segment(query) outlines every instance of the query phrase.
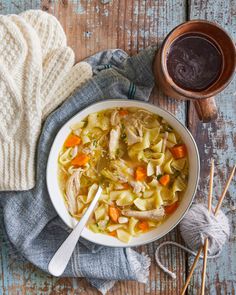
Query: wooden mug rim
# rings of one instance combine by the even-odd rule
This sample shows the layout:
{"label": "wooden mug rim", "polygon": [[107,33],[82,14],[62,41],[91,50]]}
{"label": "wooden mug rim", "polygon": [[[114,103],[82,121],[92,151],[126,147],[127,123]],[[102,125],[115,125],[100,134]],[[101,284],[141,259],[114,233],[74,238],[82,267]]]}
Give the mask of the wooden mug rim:
{"label": "wooden mug rim", "polygon": [[[164,74],[167,81],[172,88],[181,95],[187,98],[197,100],[206,98],[213,97],[219,93],[224,89],[225,89],[232,79],[235,71],[236,65],[236,49],[232,39],[226,31],[222,27],[215,23],[205,20],[197,19],[195,20],[191,20],[180,24],[170,31],[164,40],[160,49],[161,63],[161,67],[163,75]],[[191,24],[197,24],[195,23],[206,24],[215,27],[221,31],[225,36],[228,40],[234,50],[233,60],[231,61],[233,64],[232,69],[229,74],[227,80],[220,86],[216,90],[211,90],[212,86],[216,84],[220,80],[221,74],[215,83],[205,90],[201,91],[186,90],[178,86],[173,80],[169,74],[167,67],[167,56],[166,52],[167,52],[171,45],[177,38],[186,34],[191,33],[191,31],[180,34],[170,42],[166,50],[166,47],[170,39],[173,35],[173,33],[182,28]],[[204,35],[212,40],[217,46],[223,55],[222,49],[212,36],[205,34],[199,30],[194,32]],[[224,59],[223,62],[224,64]],[[206,92],[208,93],[203,93]]]}

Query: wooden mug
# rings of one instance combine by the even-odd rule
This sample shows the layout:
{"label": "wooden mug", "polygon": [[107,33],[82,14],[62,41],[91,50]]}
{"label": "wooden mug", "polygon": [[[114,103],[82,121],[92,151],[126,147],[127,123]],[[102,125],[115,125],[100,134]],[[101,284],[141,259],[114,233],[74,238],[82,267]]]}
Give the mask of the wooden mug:
{"label": "wooden mug", "polygon": [[[154,60],[153,68],[156,84],[160,86],[165,94],[176,99],[188,99],[193,100],[200,120],[204,122],[209,122],[217,118],[218,114],[214,96],[223,90],[228,85],[232,78],[236,67],[236,55],[235,46],[229,35],[221,27],[214,23],[204,20],[194,20],[192,21],[188,21],[176,27],[168,34],[157,53]],[[199,91],[186,90],[176,85],[170,76],[167,69],[167,57],[172,43],[179,37],[190,33],[204,36],[208,39],[211,40],[222,54],[222,68],[221,73],[216,81],[205,90]]]}

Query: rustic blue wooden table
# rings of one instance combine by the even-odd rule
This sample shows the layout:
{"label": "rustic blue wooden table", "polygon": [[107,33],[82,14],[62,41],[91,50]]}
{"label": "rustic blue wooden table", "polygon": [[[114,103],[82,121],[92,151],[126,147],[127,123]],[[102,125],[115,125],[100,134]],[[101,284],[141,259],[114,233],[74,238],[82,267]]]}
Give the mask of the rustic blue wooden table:
{"label": "rustic blue wooden table", "polygon": [[[114,0],[107,4],[102,4],[101,0],[54,1],[24,0],[1,0],[0,5],[0,14],[17,13],[27,9],[37,8],[45,10],[58,17],[66,32],[70,46],[74,49],[78,61],[98,51],[109,48],[122,48],[130,54],[134,54],[151,44],[160,43],[171,29],[182,22],[192,19],[206,19],[216,22],[225,28],[236,41],[236,0],[128,0]],[[227,89],[217,96],[217,102],[219,109],[219,118],[211,124],[202,124],[198,120],[192,103],[176,101],[165,96],[156,88],[150,99],[153,103],[171,111],[189,128],[196,140],[199,148],[201,159],[201,178],[195,202],[206,202],[209,177],[209,168],[211,156],[216,160],[216,174],[214,186],[214,205],[217,201],[230,170],[236,160],[236,78],[230,84]],[[0,226],[0,243],[1,247],[0,262],[0,294],[16,295],[27,294],[47,295],[52,294],[99,294],[96,290],[89,286],[85,279],[65,279],[55,278],[44,273],[18,256],[15,252],[7,247],[2,236]],[[180,250],[172,248],[165,249],[162,253],[163,263],[178,273],[177,280],[173,281],[161,272],[154,262],[154,251],[160,241],[138,248],[138,250],[149,254],[152,260],[149,282],[146,286],[135,282],[118,282],[109,294],[119,295],[168,294],[179,294],[193,260]],[[236,189],[234,180],[227,195],[222,208],[229,218],[231,226],[231,238],[224,248],[221,258],[208,262],[206,282],[206,294],[236,294],[236,243],[235,234],[236,220],[235,216],[236,204]],[[200,294],[202,264],[199,263],[188,289],[188,294]],[[177,228],[161,240],[182,241]]]}

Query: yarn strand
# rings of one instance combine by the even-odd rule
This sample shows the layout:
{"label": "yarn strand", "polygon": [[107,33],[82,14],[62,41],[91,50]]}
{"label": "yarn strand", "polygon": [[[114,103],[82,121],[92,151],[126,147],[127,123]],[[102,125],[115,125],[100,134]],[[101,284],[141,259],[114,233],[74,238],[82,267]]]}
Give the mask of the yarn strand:
{"label": "yarn strand", "polygon": [[[176,274],[168,269],[168,268],[164,266],[160,260],[159,255],[160,249],[165,246],[169,245],[177,247],[194,256],[197,256],[197,252],[193,251],[190,249],[176,242],[171,241],[167,241],[160,244],[157,248],[155,252],[155,259],[158,266],[167,274],[173,279],[176,279]],[[213,255],[208,255],[208,259],[213,259],[219,257],[221,251],[219,250],[217,254]],[[203,255],[200,255],[200,258],[203,259]]]}

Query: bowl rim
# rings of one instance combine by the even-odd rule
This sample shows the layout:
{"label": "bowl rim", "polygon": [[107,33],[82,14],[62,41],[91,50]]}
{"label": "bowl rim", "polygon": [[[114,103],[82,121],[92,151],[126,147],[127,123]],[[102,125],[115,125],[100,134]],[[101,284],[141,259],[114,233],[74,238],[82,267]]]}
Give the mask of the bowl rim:
{"label": "bowl rim", "polygon": [[[183,212],[178,220],[175,221],[171,227],[164,231],[156,237],[151,238],[147,241],[143,241],[137,242],[132,245],[123,243],[122,245],[105,245],[104,243],[100,243],[99,240],[95,242],[95,241],[87,237],[83,237],[83,231],[81,237],[88,241],[101,246],[116,248],[127,248],[140,246],[148,244],[160,239],[166,235],[176,227],[184,217],[192,204],[197,191],[199,181],[200,171],[200,158],[198,148],[193,136],[185,125],[173,114],[169,111],[159,106],[157,106],[149,102],[139,100],[131,99],[133,100],[125,99],[105,99],[107,100],[102,100],[98,102],[93,103],[79,111],[65,122],[59,129],[51,145],[47,163],[46,172],[46,183],[49,197],[54,208],[60,218],[64,223],[66,225],[71,229],[73,229],[73,227],[65,221],[62,215],[57,209],[54,203],[55,199],[51,194],[51,185],[49,184],[49,180],[51,172],[49,170],[49,165],[53,156],[53,148],[58,137],[62,129],[80,113],[85,111],[97,105],[100,105],[109,102],[135,102],[144,105],[155,107],[155,109],[159,109],[165,113],[165,112],[178,122],[188,135],[193,145],[196,158],[197,167],[196,176],[193,192],[190,200],[188,205]],[[109,109],[109,108],[104,106],[104,110]]]}

